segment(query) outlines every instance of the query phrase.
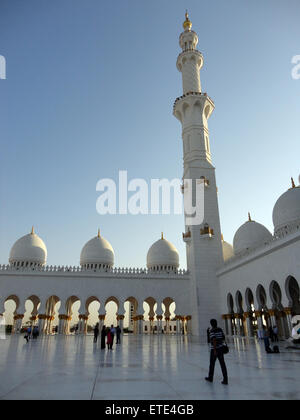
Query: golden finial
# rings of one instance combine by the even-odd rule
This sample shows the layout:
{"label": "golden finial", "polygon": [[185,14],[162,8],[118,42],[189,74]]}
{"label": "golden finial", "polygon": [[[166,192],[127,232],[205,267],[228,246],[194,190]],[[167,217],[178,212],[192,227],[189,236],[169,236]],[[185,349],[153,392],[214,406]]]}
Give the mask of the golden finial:
{"label": "golden finial", "polygon": [[164,238],[164,235],[162,231],[161,236],[161,240],[165,239]]}
{"label": "golden finial", "polygon": [[183,26],[184,30],[186,30],[190,31],[192,27],[192,24],[190,20],[189,19],[189,15],[187,9],[185,15],[186,20],[184,21]]}
{"label": "golden finial", "polygon": [[296,188],[296,186],[293,178],[291,178],[292,186],[292,188]]}
{"label": "golden finial", "polygon": [[224,238],[223,234],[221,234],[221,238],[222,242],[224,242]]}
{"label": "golden finial", "polygon": [[98,233],[97,237],[100,238],[100,228],[98,228]]}
{"label": "golden finial", "polygon": [[34,230],[34,226],[32,226],[31,235],[34,235],[35,234]]}
{"label": "golden finial", "polygon": [[249,211],[248,213],[248,221],[251,222],[252,222],[251,216]]}

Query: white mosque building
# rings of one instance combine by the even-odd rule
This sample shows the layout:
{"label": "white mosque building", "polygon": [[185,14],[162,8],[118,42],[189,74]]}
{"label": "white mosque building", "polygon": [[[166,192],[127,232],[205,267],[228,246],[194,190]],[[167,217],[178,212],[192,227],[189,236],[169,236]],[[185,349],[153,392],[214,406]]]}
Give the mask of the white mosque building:
{"label": "white mosque building", "polygon": [[[215,174],[210,148],[208,120],[214,109],[214,101],[201,89],[200,70],[203,65],[203,55],[197,50],[198,36],[192,29],[192,25],[187,14],[179,40],[182,51],[177,58],[177,68],[182,73],[183,93],[174,103],[173,113],[182,126],[183,153],[184,159],[183,194],[187,188],[186,179],[204,182],[204,222],[200,225],[186,225],[182,240],[186,243],[187,270],[180,269],[178,251],[164,236],[151,246],[147,255],[147,268],[114,268],[114,248],[100,233],[85,244],[81,252],[79,267],[47,266],[47,249],[44,242],[33,230],[18,240],[11,248],[8,265],[0,265],[0,317],[4,315],[9,301],[15,301],[13,333],[21,330],[26,310],[25,303],[31,300],[33,307],[30,318],[44,334],[51,334],[58,302],[60,302],[58,318],[58,334],[69,334],[72,323],[72,306],[80,300],[78,334],[86,334],[90,303],[100,302],[98,318],[100,326],[105,324],[107,303],[114,301],[117,309],[116,322],[123,328],[126,302],[129,302],[134,333],[140,334],[145,332],[191,334],[204,339],[210,318],[222,320],[227,335],[253,336],[264,326],[277,325],[282,339],[291,336],[293,314],[300,314],[300,188],[292,180],[292,186],[278,198],[273,211],[274,233],[249,217],[247,221],[238,229],[234,237],[233,246],[222,239]],[[175,315],[171,315],[170,306],[176,304]],[[144,314],[144,301],[148,304],[149,312]]]}

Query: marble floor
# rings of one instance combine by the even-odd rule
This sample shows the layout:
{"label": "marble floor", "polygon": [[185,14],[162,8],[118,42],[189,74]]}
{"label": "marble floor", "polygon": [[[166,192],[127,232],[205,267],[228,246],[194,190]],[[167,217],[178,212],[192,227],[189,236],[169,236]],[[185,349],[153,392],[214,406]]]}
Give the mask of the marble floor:
{"label": "marble floor", "polygon": [[229,342],[231,352],[226,357],[230,383],[228,387],[221,384],[222,377],[219,365],[216,365],[215,380],[213,384],[205,382],[203,378],[207,375],[209,356],[207,346],[189,338],[180,336],[124,336],[122,344],[117,346],[111,351],[100,351],[100,343],[94,345],[92,336],[81,337],[77,336],[49,336],[27,343],[22,336],[12,336],[0,341],[0,399],[8,400],[23,399],[55,399],[162,400],[241,399],[255,400],[262,399],[300,399],[300,351],[285,349],[286,343],[280,344],[281,353],[268,355],[264,352],[263,344],[253,340],[239,339]]}

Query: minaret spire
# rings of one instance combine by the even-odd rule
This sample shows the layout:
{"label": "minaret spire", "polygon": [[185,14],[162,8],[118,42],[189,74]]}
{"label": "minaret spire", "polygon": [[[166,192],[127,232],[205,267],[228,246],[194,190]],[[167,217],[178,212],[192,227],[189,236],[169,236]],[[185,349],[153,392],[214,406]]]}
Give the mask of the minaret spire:
{"label": "minaret spire", "polygon": [[186,18],[183,24],[183,27],[185,31],[190,31],[192,27],[192,24],[190,20],[189,19],[189,15],[187,10],[186,9],[185,18]]}
{"label": "minaret spire", "polygon": [[291,178],[292,188],[296,188],[296,187],[293,177]]}

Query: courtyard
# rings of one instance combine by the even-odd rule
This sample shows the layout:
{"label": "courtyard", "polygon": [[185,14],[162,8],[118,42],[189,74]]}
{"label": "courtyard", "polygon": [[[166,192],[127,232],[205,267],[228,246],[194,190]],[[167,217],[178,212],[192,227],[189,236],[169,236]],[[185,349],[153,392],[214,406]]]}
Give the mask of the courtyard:
{"label": "courtyard", "polygon": [[45,336],[37,340],[32,340],[27,344],[22,335],[12,335],[0,341],[0,399],[5,400],[27,399],[118,400],[217,400],[300,399],[300,377],[299,373],[300,351],[286,349],[287,342],[280,343],[280,354],[266,355],[263,343],[252,339],[233,339],[229,340],[230,352],[226,357],[229,376],[229,387],[221,385],[222,376],[220,368],[217,362],[215,373],[215,380],[213,384],[207,383],[204,379],[208,372],[209,355],[207,346],[188,336],[150,335],[124,336],[121,345],[115,346],[112,351],[100,350],[100,342],[94,345],[92,336]]}

